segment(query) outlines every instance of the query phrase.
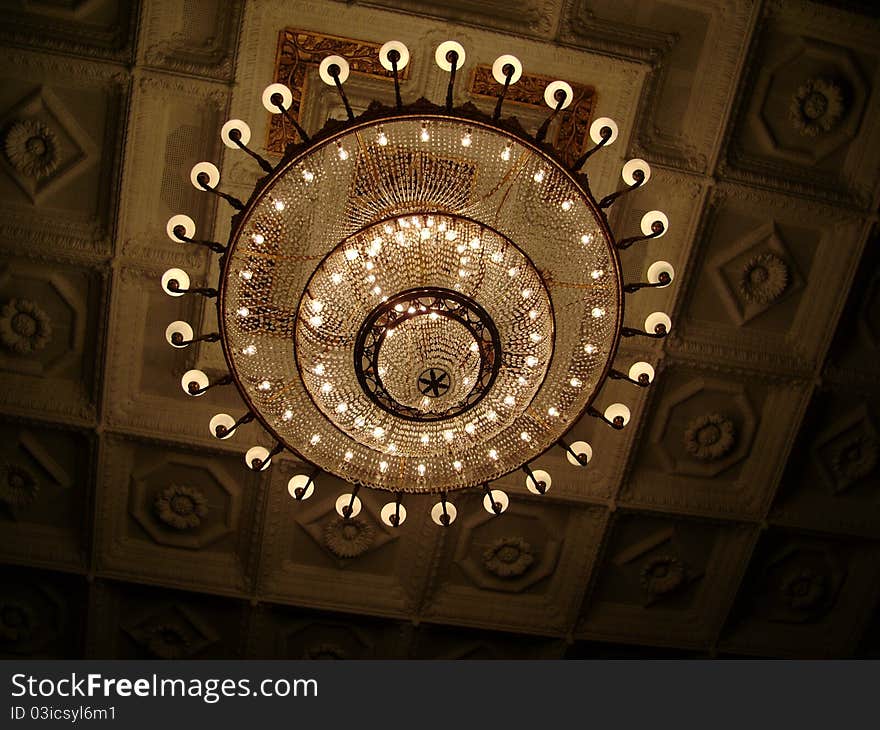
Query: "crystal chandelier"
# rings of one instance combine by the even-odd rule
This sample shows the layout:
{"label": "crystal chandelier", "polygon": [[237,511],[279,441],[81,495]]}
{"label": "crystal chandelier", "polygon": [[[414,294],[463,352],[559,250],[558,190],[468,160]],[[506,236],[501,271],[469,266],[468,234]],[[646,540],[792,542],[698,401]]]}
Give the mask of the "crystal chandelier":
{"label": "crystal chandelier", "polygon": [[360,488],[383,490],[390,496],[380,515],[386,524],[399,527],[406,519],[405,493],[438,494],[431,517],[445,527],[457,518],[452,494],[461,489],[481,489],[485,509],[496,516],[507,510],[509,498],[491,482],[521,469],[529,492],[542,495],[551,487],[551,475],[529,465],[549,448],[563,448],[571,466],[585,468],[593,457],[591,445],[565,436],[585,413],[621,430],[631,415],[625,404],[593,405],[606,378],[622,379],[644,388],[654,379],[653,367],[642,361],[618,371],[612,366],[621,336],[664,337],[672,325],[666,313],[652,312],[641,329],[624,325],[624,294],[671,284],[674,267],[662,260],[648,267],[645,283],[623,284],[619,252],[637,242],[664,236],[669,222],[660,210],[644,214],[639,235],[616,240],[605,212],[620,196],[647,184],[651,170],[643,159],[631,159],[622,168],[623,187],[597,200],[581,170],[589,157],[618,138],[618,126],[609,118],[596,119],[589,128],[593,145],[569,168],[544,140],[553,118],[571,103],[574,93],[566,81],[550,82],[543,96],[551,111],[533,137],[514,119],[500,116],[505,95],[523,72],[519,59],[501,55],[491,68],[500,91],[491,117],[468,105],[453,107],[455,75],[465,61],[465,49],[454,40],[439,44],[434,60],[449,76],[445,105],[402,102],[398,74],[410,61],[407,46],[394,40],[381,47],[380,62],[394,76],[396,106],[373,105],[356,117],[343,90],[350,66],[342,56],[327,56],[319,66],[319,77],[338,92],[347,114],[310,136],[291,113],[292,91],[278,82],[267,87],[261,99],[268,112],[283,115],[300,137],[274,166],[249,147],[250,129],[243,120],[229,120],[220,131],[225,146],[248,153],[266,173],[245,203],[218,188],[221,173],[210,161],[195,164],[190,177],[195,188],[223,197],[236,211],[228,244],[199,239],[192,218],[175,214],[166,225],[173,241],[202,245],[221,255],[218,287],[194,287],[184,270],[165,271],[161,285],[169,296],[200,295],[216,301],[219,332],[199,336],[182,320],[168,325],[165,339],[178,349],[199,341],[220,342],[230,373],[212,381],[202,370],[187,370],[180,382],[185,393],[199,397],[215,386],[235,384],[246,406],[240,418],[220,412],[208,424],[212,436],[228,440],[242,424],[257,420],[275,441],[274,447],[252,446],[245,454],[246,467],[261,472],[285,449],[312,466],[288,481],[289,494],[298,501],[310,498],[325,472],[354,485],[335,502],[340,516],[351,519],[361,511]]}

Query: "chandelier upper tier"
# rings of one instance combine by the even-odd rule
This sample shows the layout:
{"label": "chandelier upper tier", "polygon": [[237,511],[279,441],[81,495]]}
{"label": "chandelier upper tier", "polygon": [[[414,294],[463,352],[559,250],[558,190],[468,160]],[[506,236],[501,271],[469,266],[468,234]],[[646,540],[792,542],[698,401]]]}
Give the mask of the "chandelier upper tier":
{"label": "chandelier upper tier", "polygon": [[161,280],[168,295],[198,294],[216,300],[220,331],[197,337],[188,323],[176,320],[165,331],[170,344],[180,349],[198,341],[220,341],[230,372],[212,380],[201,370],[186,371],[180,383],[187,394],[200,397],[216,385],[235,384],[247,407],[242,417],[217,413],[208,426],[216,438],[229,439],[241,424],[257,419],[274,439],[275,447],[253,446],[245,455],[248,468],[263,471],[285,449],[313,466],[288,484],[292,498],[308,499],[324,471],[355,485],[337,500],[338,513],[349,519],[361,510],[361,486],[393,493],[380,516],[395,527],[405,520],[404,493],[429,492],[440,495],[431,515],[437,524],[450,525],[457,513],[448,493],[465,488],[482,488],[485,508],[495,515],[506,510],[509,497],[490,482],[521,468],[529,491],[543,495],[551,485],[550,475],[529,465],[548,448],[561,447],[573,466],[586,467],[594,454],[588,442],[566,440],[566,434],[585,412],[619,430],[629,421],[629,408],[617,402],[598,410],[592,403],[608,377],[646,386],[655,376],[650,363],[638,362],[619,372],[612,365],[621,336],[664,337],[672,323],[663,312],[652,313],[641,328],[624,327],[624,295],[642,288],[668,286],[675,272],[662,260],[648,268],[645,283],[623,284],[619,252],[636,242],[663,236],[669,224],[663,212],[651,211],[641,219],[641,234],[616,241],[604,212],[622,195],[648,182],[649,164],[635,158],[622,167],[623,187],[597,201],[580,169],[593,153],[617,140],[618,128],[608,117],[595,120],[589,129],[593,146],[570,168],[544,140],[551,122],[575,97],[565,81],[549,83],[543,97],[552,111],[533,137],[514,119],[500,117],[505,94],[523,70],[515,56],[499,56],[492,68],[500,93],[492,116],[452,103],[454,80],[466,57],[462,45],[448,40],[435,50],[436,63],[450,74],[445,105],[402,103],[398,73],[410,60],[405,45],[393,40],[382,47],[379,61],[394,75],[396,106],[373,105],[356,117],[343,90],[350,68],[344,58],[329,55],[319,66],[320,78],[339,92],[348,120],[331,120],[312,137],[291,113],[292,95],[287,86],[271,84],[262,96],[268,112],[283,114],[300,138],[274,166],[248,146],[251,131],[243,120],[229,120],[220,133],[226,146],[249,153],[267,174],[245,203],[218,189],[220,172],[211,162],[197,163],[190,176],[194,187],[223,197],[237,210],[226,245],[197,238],[194,220],[184,214],[171,217],[166,227],[171,240],[200,244],[222,255],[218,288],[192,286],[186,272],[171,268]]}

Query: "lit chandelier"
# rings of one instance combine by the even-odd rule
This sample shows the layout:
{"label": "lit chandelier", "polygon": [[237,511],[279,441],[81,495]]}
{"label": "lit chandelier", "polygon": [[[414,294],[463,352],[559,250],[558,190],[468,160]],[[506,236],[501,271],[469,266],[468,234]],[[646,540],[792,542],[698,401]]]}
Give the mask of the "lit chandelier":
{"label": "lit chandelier", "polygon": [[500,111],[508,88],[519,80],[523,66],[515,56],[501,55],[491,69],[500,89],[493,115],[487,117],[470,104],[454,109],[452,96],[456,73],[465,60],[465,48],[451,40],[437,46],[435,62],[450,74],[445,105],[402,103],[398,74],[409,62],[409,51],[395,40],[380,48],[380,63],[394,75],[396,106],[373,105],[356,118],[343,90],[350,66],[342,56],[329,56],[320,63],[319,77],[339,92],[348,120],[331,120],[311,138],[291,114],[292,91],[278,83],[266,87],[261,100],[268,111],[283,114],[300,136],[275,167],[249,148],[250,129],[243,120],[229,120],[220,131],[225,146],[245,151],[267,172],[245,204],[219,189],[220,172],[210,161],[196,164],[190,173],[193,186],[224,198],[236,210],[228,245],[198,239],[192,218],[175,214],[166,225],[171,240],[203,245],[222,256],[218,288],[195,287],[180,268],[164,272],[161,286],[171,297],[193,294],[216,299],[220,332],[197,336],[187,322],[172,322],[165,331],[168,342],[179,349],[197,341],[221,342],[230,374],[212,381],[200,370],[187,370],[180,382],[185,393],[199,397],[215,386],[235,383],[247,407],[242,417],[219,413],[208,424],[212,435],[225,440],[254,418],[274,437],[275,447],[252,446],[245,455],[246,466],[260,472],[284,449],[314,466],[289,480],[288,491],[297,501],[311,497],[322,472],[339,476],[354,486],[335,503],[340,516],[351,519],[362,510],[357,491],[365,487],[390,493],[380,518],[395,527],[406,519],[405,493],[437,493],[431,517],[446,527],[457,517],[450,492],[481,488],[485,510],[498,516],[508,508],[509,497],[490,483],[521,468],[528,491],[542,495],[551,487],[551,475],[529,464],[551,447],[563,448],[571,465],[585,468],[594,455],[588,442],[566,440],[566,434],[585,412],[620,430],[631,415],[621,402],[594,408],[593,401],[607,377],[647,387],[655,375],[650,363],[638,362],[620,372],[612,367],[620,337],[664,338],[672,325],[666,313],[652,312],[641,329],[624,326],[624,293],[671,284],[674,268],[663,260],[649,266],[645,283],[622,284],[619,252],[634,243],[663,236],[669,223],[662,211],[650,211],[641,219],[641,235],[615,240],[604,212],[622,195],[644,185],[651,176],[647,162],[633,158],[622,167],[623,187],[597,201],[580,169],[592,154],[617,140],[618,126],[609,118],[596,119],[589,130],[594,145],[569,169],[544,140],[552,119],[574,99],[572,87],[562,80],[549,83],[543,97],[552,111],[533,138]]}

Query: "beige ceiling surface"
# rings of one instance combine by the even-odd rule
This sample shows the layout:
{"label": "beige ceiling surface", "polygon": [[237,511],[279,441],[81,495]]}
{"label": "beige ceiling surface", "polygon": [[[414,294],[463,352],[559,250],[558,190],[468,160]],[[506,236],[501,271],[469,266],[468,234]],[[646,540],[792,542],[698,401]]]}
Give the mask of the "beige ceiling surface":
{"label": "beige ceiling surface", "polygon": [[[6,3],[0,33],[0,379],[0,656],[355,657],[851,656],[880,653],[880,432],[880,279],[876,232],[880,154],[876,120],[880,98],[880,21],[837,4],[733,0],[484,0],[342,2],[34,0]],[[189,167],[203,158],[221,165],[224,189],[245,199],[259,174],[254,162],[221,146],[218,130],[227,117],[245,118],[263,152],[269,120],[258,99],[274,73],[278,34],[284,27],[374,43],[399,37],[414,54],[403,97],[442,100],[447,77],[431,61],[437,42],[456,37],[468,51],[456,102],[471,100],[464,82],[473,67],[514,52],[528,71],[596,88],[594,115],[614,117],[622,139],[589,163],[592,188],[601,195],[615,188],[623,159],[642,156],[654,167],[650,185],[615,204],[610,221],[620,235],[633,235],[645,210],[664,209],[672,223],[668,235],[623,254],[627,280],[637,280],[658,257],[674,263],[678,277],[671,289],[641,292],[627,302],[627,324],[638,325],[655,308],[669,311],[676,326],[666,342],[626,342],[617,364],[647,359],[659,373],[647,392],[613,382],[598,401],[629,403],[634,420],[619,434],[587,418],[573,432],[594,444],[595,458],[585,471],[568,465],[560,450],[536,462],[554,475],[553,490],[541,499],[526,492],[520,474],[499,481],[513,501],[503,518],[489,518],[476,494],[457,497],[460,519],[443,531],[427,518],[430,500],[411,498],[407,523],[395,532],[378,520],[382,495],[364,494],[364,512],[349,525],[338,520],[332,504],[344,485],[324,476],[310,501],[294,504],[285,483],[301,466],[282,456],[261,476],[244,469],[243,450],[267,439],[252,423],[227,442],[210,438],[206,423],[217,411],[244,412],[231,387],[187,400],[177,381],[190,366],[223,372],[219,345],[174,352],[164,341],[164,327],[175,318],[215,327],[202,301],[164,296],[158,278],[168,266],[182,266],[198,284],[216,279],[216,262],[201,250],[173,244],[163,233],[169,215],[187,212],[205,236],[226,237],[231,210],[188,184]],[[308,69],[301,119],[309,131],[345,113],[336,95],[323,88]],[[353,75],[346,87],[355,112],[394,93],[381,79]],[[521,120],[534,131],[544,114],[522,106]]]}

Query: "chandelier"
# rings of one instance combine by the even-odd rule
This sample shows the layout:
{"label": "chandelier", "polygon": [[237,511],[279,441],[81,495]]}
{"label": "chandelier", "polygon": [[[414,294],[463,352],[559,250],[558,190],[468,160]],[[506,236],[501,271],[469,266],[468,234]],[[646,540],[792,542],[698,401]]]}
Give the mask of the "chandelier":
{"label": "chandelier", "polygon": [[194,287],[185,271],[174,267],[163,274],[162,287],[169,296],[199,295],[216,301],[219,332],[197,336],[186,321],[171,322],[165,337],[174,348],[220,341],[229,373],[212,380],[201,370],[187,370],[180,382],[185,393],[198,398],[217,386],[234,384],[245,403],[244,415],[216,414],[208,425],[214,438],[231,439],[242,424],[257,420],[274,440],[274,447],[252,446],[245,454],[246,467],[261,472],[285,449],[310,466],[290,479],[287,490],[296,501],[310,498],[325,472],[353,485],[335,501],[338,513],[347,520],[361,512],[360,488],[388,492],[380,519],[395,528],[404,522],[406,493],[436,493],[431,519],[444,527],[456,520],[455,491],[482,489],[484,509],[497,516],[508,508],[509,497],[491,482],[520,469],[529,492],[543,495],[552,486],[551,474],[530,464],[550,448],[562,448],[572,468],[585,468],[594,456],[590,443],[566,439],[569,431],[585,413],[621,430],[631,418],[626,404],[594,405],[605,380],[622,379],[642,388],[652,382],[655,370],[645,361],[614,369],[620,337],[664,338],[672,325],[666,313],[653,312],[640,327],[624,326],[624,296],[646,287],[668,287],[675,273],[667,261],[651,264],[642,283],[622,283],[620,253],[634,243],[664,236],[669,222],[660,210],[644,214],[639,235],[616,240],[605,213],[619,197],[648,183],[652,171],[643,159],[630,159],[622,168],[623,187],[597,200],[580,170],[594,153],[616,141],[619,127],[609,118],[595,119],[590,128],[591,147],[570,168],[544,139],[555,116],[574,100],[573,88],[563,80],[549,83],[543,97],[551,111],[534,136],[501,113],[506,92],[522,75],[519,59],[503,54],[491,68],[500,89],[493,114],[485,115],[472,105],[453,106],[454,80],[465,59],[465,49],[453,40],[438,45],[434,60],[449,76],[445,104],[402,103],[398,73],[410,62],[405,44],[392,40],[380,48],[380,62],[394,77],[396,105],[373,104],[356,117],[343,90],[351,68],[344,58],[331,54],[318,66],[321,80],[337,90],[347,114],[310,136],[291,112],[291,89],[275,82],[265,89],[261,102],[270,113],[283,115],[299,136],[275,166],[248,146],[252,132],[245,122],[234,118],[221,127],[222,142],[251,156],[265,173],[246,203],[219,189],[220,173],[214,163],[200,162],[191,169],[191,183],[198,189],[221,197],[236,210],[227,244],[200,239],[192,218],[177,214],[167,222],[167,235],[176,242],[202,245],[221,256],[218,287]]}

